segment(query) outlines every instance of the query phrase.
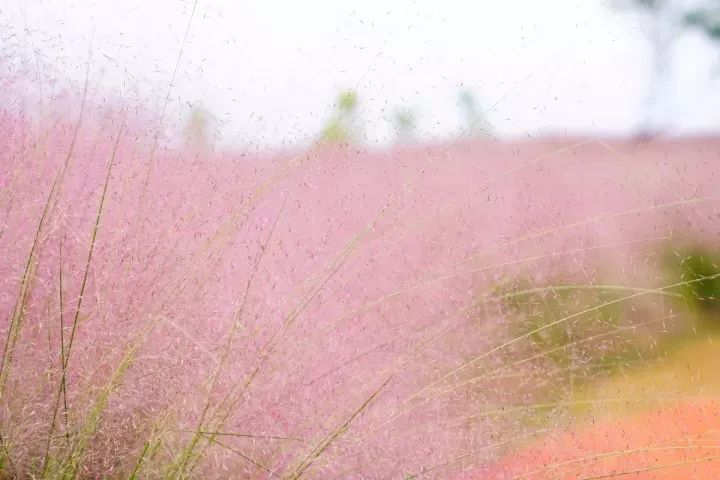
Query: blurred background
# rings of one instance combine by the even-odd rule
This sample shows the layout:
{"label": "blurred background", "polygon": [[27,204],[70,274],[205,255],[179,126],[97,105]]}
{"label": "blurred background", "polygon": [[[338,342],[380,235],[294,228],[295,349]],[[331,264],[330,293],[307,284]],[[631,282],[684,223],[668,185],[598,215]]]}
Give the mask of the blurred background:
{"label": "blurred background", "polygon": [[[355,2],[315,0],[307,2],[268,1],[176,0],[108,2],[84,0],[2,1],[3,47],[21,48],[39,57],[40,64],[53,66],[58,80],[82,81],[89,60],[93,85],[109,87],[127,97],[150,99],[158,111],[165,110],[164,124],[181,129],[189,123],[202,123],[215,141],[243,148],[305,145],[324,132],[337,136],[338,117],[352,113],[351,135],[358,142],[381,144],[412,140],[440,140],[460,134],[524,137],[552,134],[632,135],[637,133],[698,134],[715,133],[720,125],[720,6],[713,0],[586,0],[475,2],[429,2],[413,0]],[[342,108],[342,93],[352,92],[357,102]]]}

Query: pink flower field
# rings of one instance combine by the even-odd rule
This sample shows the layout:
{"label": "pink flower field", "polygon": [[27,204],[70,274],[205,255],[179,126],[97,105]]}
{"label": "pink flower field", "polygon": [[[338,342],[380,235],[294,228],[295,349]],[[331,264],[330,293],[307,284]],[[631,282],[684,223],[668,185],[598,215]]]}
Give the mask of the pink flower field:
{"label": "pink flower field", "polygon": [[[522,470],[508,458],[533,459],[518,452],[588,425],[589,413],[573,408],[592,396],[591,385],[633,373],[636,363],[664,357],[678,341],[713,336],[714,307],[693,306],[688,287],[711,284],[717,273],[700,273],[689,279],[678,266],[694,251],[717,252],[720,230],[720,138],[649,139],[549,138],[508,141],[462,139],[392,148],[319,144],[295,151],[258,153],[189,143],[164,132],[156,116],[91,89],[83,96],[70,92],[47,104],[25,101],[23,82],[9,74],[4,80],[0,118],[0,328],[4,347],[0,373],[1,465],[4,478],[490,478],[556,478],[521,475],[572,458],[572,454]],[[656,408],[678,399],[648,393],[633,409]]]}

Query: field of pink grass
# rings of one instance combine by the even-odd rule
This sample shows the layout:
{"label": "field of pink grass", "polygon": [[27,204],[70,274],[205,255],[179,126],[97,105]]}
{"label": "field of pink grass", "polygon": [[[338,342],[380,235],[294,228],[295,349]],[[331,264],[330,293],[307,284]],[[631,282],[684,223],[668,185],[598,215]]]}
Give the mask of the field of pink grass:
{"label": "field of pink grass", "polygon": [[[21,104],[23,89],[7,80],[0,116],[0,330],[5,348],[0,376],[1,464],[6,477],[26,478],[452,478],[479,472],[520,439],[564,424],[561,417],[541,429],[502,407],[535,401],[546,371],[521,347],[527,338],[509,329],[511,315],[498,292],[519,279],[537,289],[559,283],[621,293],[611,302],[625,319],[642,306],[648,315],[669,315],[672,308],[657,299],[672,285],[658,270],[659,252],[668,245],[699,244],[717,246],[720,232],[720,139],[659,139],[648,141],[559,138],[519,141],[464,140],[394,149],[319,145],[298,152],[246,153],[167,140],[153,116],[90,91],[45,104]],[[570,322],[582,314],[571,313],[557,322]]]}

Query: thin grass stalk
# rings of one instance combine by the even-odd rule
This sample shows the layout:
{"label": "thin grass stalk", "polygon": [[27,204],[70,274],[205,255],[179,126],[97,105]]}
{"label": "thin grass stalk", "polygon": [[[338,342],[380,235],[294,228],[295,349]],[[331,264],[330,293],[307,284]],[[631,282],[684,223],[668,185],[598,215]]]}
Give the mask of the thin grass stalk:
{"label": "thin grass stalk", "polygon": [[[105,201],[112,170],[112,166],[114,162],[124,126],[124,117],[118,132],[118,133],[108,165],[105,179],[92,232],[87,258],[85,263],[83,277],[75,311],[70,335],[67,347],[67,351],[64,350],[64,339],[63,337],[62,374],[61,381],[56,394],[48,439],[53,437],[55,421],[59,407],[61,396],[66,400],[67,380],[67,374],[68,366],[76,333],[86,286],[93,254],[96,242]],[[50,444],[50,439],[43,463],[42,471],[44,476],[48,465]],[[64,409],[67,417],[67,404]]]}
{"label": "thin grass stalk", "polygon": [[37,253],[41,242],[41,236],[43,228],[53,209],[60,190],[66,170],[73,155],[79,132],[83,122],[88,87],[90,63],[87,62],[85,80],[78,119],[75,125],[68,150],[62,166],[55,177],[43,209],[21,279],[19,294],[14,307],[3,350],[3,354],[0,363],[0,400],[2,400],[12,361],[13,352],[21,331],[27,300],[35,270]]}
{"label": "thin grass stalk", "polygon": [[[198,424],[191,441],[181,456],[181,463],[179,469],[178,476],[182,478],[191,461],[192,455],[195,448],[200,440],[206,436],[202,434],[204,421],[211,406],[212,395],[218,380],[227,362],[230,352],[232,344],[242,324],[243,313],[247,297],[259,268],[267,250],[272,237],[286,204],[287,196],[283,202],[269,231],[256,257],[251,273],[245,286],[238,311],[235,316],[235,320],[227,341],[224,347],[223,354],[213,375],[209,386],[208,393]],[[208,441],[212,442],[215,437],[211,437]]]}
{"label": "thin grass stalk", "polygon": [[356,417],[360,415],[390,382],[393,377],[392,375],[386,379],[384,383],[367,398],[344,422],[332,431],[324,438],[308,453],[304,456],[288,474],[282,476],[290,480],[298,480],[324,452],[336,440],[347,430]]}
{"label": "thin grass stalk", "polygon": [[86,419],[84,426],[80,429],[64,463],[61,468],[59,477],[63,480],[69,480],[77,478],[78,472],[82,466],[86,449],[90,441],[96,433],[110,397],[115,390],[119,387],[126,372],[132,367],[138,351],[152,327],[148,327],[139,337],[126,348],[123,357],[113,373],[109,382],[100,392],[96,398],[92,408]]}
{"label": "thin grass stalk", "polygon": [[[604,307],[624,302],[641,296],[664,291],[686,285],[702,281],[720,278],[720,274],[716,274],[676,283],[652,289],[648,289],[594,306],[564,317],[552,322],[546,324],[527,333],[513,338],[499,345],[464,363],[438,379],[431,382],[419,390],[409,396],[398,405],[399,409],[431,388],[438,385],[461,371],[494,353],[502,350],[520,341],[528,338],[537,333],[557,325],[565,323],[570,320],[592,312]],[[372,429],[371,432],[375,432],[410,412],[417,407],[410,407],[409,409],[399,412]],[[447,392],[455,390],[454,387]]]}

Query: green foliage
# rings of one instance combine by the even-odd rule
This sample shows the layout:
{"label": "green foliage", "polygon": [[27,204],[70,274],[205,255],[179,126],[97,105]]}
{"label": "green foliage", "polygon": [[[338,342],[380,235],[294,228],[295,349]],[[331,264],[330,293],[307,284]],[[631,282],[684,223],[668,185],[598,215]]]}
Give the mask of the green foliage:
{"label": "green foliage", "polygon": [[[713,40],[720,40],[720,3],[711,1],[706,2],[707,6],[702,8],[684,9],[678,9],[677,25],[692,28],[696,28],[700,30]],[[652,14],[658,13],[669,3],[664,0],[626,0],[619,3],[623,6],[631,7],[647,11]]]}
{"label": "green foliage", "polygon": [[407,108],[402,108],[395,111],[392,118],[392,122],[398,138],[401,141],[411,139],[416,128],[416,121],[415,116],[412,110]]}
{"label": "green foliage", "polygon": [[720,327],[720,321],[717,317],[720,312],[720,254],[716,251],[696,246],[679,249],[673,249],[666,253],[664,262],[665,268],[671,279],[677,282],[687,282],[679,287],[683,303],[694,313],[698,316],[699,326],[716,329]]}
{"label": "green foliage", "polygon": [[347,90],[340,93],[335,103],[335,110],[332,116],[322,131],[321,137],[324,142],[332,144],[345,144],[352,143],[355,139],[355,132],[354,123],[356,110],[359,104],[359,99],[357,93],[353,90]]}
{"label": "green foliage", "polygon": [[333,144],[342,144],[350,142],[350,134],[347,128],[339,120],[335,119],[329,121],[327,125],[323,130],[322,134],[322,138],[325,142]]}
{"label": "green foliage", "polygon": [[211,121],[212,117],[210,112],[202,106],[196,105],[191,110],[185,126],[185,135],[189,143],[194,144],[198,146],[207,145],[211,142]]}
{"label": "green foliage", "polygon": [[614,373],[630,364],[656,357],[662,350],[688,334],[687,324],[678,323],[656,306],[663,304],[647,296],[658,295],[670,298],[680,297],[677,293],[618,285],[587,285],[559,284],[528,288],[529,283],[520,281],[501,291],[501,298],[510,312],[508,334],[511,339],[522,340],[518,344],[525,355],[538,359],[556,375],[555,384],[562,385],[563,377],[570,383],[581,383],[585,379]]}
{"label": "green foliage", "polygon": [[482,136],[490,133],[490,125],[478,105],[475,95],[469,89],[462,89],[458,96],[458,102],[461,109],[464,120],[462,134],[469,136]]}
{"label": "green foliage", "polygon": [[[515,288],[505,294],[506,304],[514,315],[510,334],[514,337],[528,338],[531,349],[548,353],[546,357],[552,360],[558,367],[567,368],[575,361],[574,357],[591,358],[600,363],[606,355],[607,350],[592,342],[583,342],[583,339],[602,334],[617,328],[621,312],[617,304],[610,303],[617,299],[617,295],[600,289],[592,290],[571,285],[554,285],[537,288]],[[605,337],[603,344],[608,343]]]}
{"label": "green foliage", "polygon": [[353,90],[346,90],[339,95],[337,103],[337,107],[340,112],[351,112],[355,110],[358,105],[358,97],[357,93]]}
{"label": "green foliage", "polygon": [[711,39],[716,41],[720,40],[720,5],[710,9],[700,9],[694,10],[686,14],[684,20],[685,25],[691,27],[698,28],[706,34]]}
{"label": "green foliage", "polygon": [[553,324],[563,317],[563,305],[567,300],[567,294],[551,290],[543,292],[519,292],[519,295],[509,298],[507,303],[513,312],[519,315],[519,320],[512,325],[513,336],[528,336],[532,345],[542,350],[553,350],[548,356],[558,364],[565,365],[569,363],[569,358],[564,350],[555,350],[569,343],[571,338],[571,328],[566,324]]}
{"label": "green foliage", "polygon": [[8,478],[9,476],[7,473],[8,469],[9,471],[8,465],[8,461],[7,457],[4,452],[4,447],[3,449],[0,453],[0,479]]}

